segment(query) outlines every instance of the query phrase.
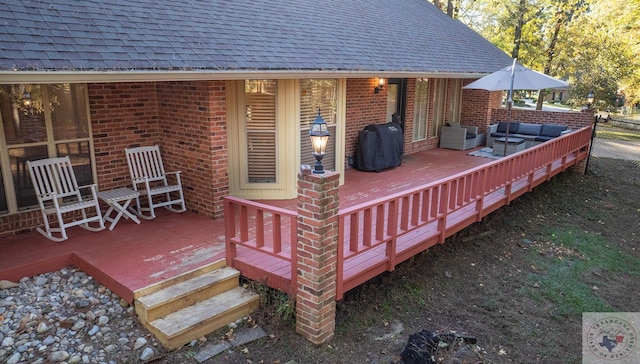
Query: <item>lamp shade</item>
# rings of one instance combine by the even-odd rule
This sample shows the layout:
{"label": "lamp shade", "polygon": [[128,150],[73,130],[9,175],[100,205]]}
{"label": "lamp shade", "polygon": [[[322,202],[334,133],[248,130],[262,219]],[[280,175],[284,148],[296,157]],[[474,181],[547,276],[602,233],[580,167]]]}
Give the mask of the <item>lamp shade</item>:
{"label": "lamp shade", "polygon": [[312,124],[309,133],[310,138],[314,155],[319,155],[324,156],[326,153],[326,149],[328,141],[330,134],[327,124],[321,116],[319,111],[318,115]]}
{"label": "lamp shade", "polygon": [[25,89],[22,96],[21,101],[23,105],[23,107],[28,108],[32,107],[32,95]]}

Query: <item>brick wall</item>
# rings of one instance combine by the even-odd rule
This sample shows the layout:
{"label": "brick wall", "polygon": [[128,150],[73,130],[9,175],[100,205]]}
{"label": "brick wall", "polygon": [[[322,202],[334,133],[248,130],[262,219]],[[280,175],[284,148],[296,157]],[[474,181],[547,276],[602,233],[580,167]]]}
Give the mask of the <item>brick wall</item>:
{"label": "brick wall", "polygon": [[[571,129],[578,129],[583,127],[592,125],[594,121],[593,113],[589,111],[571,112],[560,112],[536,110],[518,109],[512,109],[510,120],[516,122],[521,122],[541,124],[553,124],[566,125]],[[507,108],[497,108],[492,110],[492,119],[494,123],[507,120],[508,112]]]}
{"label": "brick wall", "polygon": [[375,79],[348,79],[346,83],[346,93],[347,97],[346,104],[345,157],[355,155],[358,137],[358,133],[366,126],[372,124],[381,124],[386,122],[387,98],[386,87],[382,92],[374,93]]}
{"label": "brick wall", "polygon": [[338,248],[339,172],[328,172],[323,174],[299,175],[297,184],[298,196],[298,222],[296,252],[297,266],[296,275],[296,331],[314,344],[319,345],[331,340],[334,335],[335,325],[337,278],[336,271]]}
{"label": "brick wall", "polygon": [[11,236],[25,232],[29,232],[34,230],[36,226],[42,225],[42,216],[39,209],[35,211],[26,212],[18,214],[0,216],[0,238]]}
{"label": "brick wall", "polygon": [[[229,191],[225,83],[221,81],[194,81],[186,82],[88,84],[98,183],[102,190],[130,185],[128,169],[124,156],[124,148],[142,145],[160,145],[167,171],[181,170],[186,201],[188,209],[210,217],[219,218],[223,216],[223,198]],[[386,123],[387,92],[374,93],[375,79],[347,79],[345,158],[355,154],[358,134],[366,125]],[[463,90],[461,118],[461,123],[479,126],[481,130],[492,121],[500,119],[506,110],[500,108],[502,92],[491,92],[480,90]],[[423,141],[412,142],[415,95],[415,79],[407,79],[407,100],[405,114],[405,154],[438,147],[439,137],[430,137]],[[7,217],[0,217],[0,228],[2,232],[14,232],[39,224],[39,213],[24,213]],[[562,114],[564,119],[556,120],[559,116],[546,118],[547,122],[585,125],[590,123],[592,118],[581,113]],[[514,120],[543,117],[541,113],[529,115],[514,110]],[[447,104],[451,103],[449,94]]]}
{"label": "brick wall", "polygon": [[223,197],[229,194],[226,112],[225,81],[195,81],[193,82],[168,82],[158,83],[159,123],[163,158],[167,171],[180,170],[185,197],[188,209],[210,217],[219,218],[223,216]]}
{"label": "brick wall", "polygon": [[[491,124],[493,119],[492,114],[492,109],[501,109],[503,92],[499,91],[490,92],[485,90],[471,89],[463,89],[462,96],[463,106],[462,106],[460,119],[462,124],[474,126],[478,126],[480,130],[484,132],[486,130],[487,126]],[[474,80],[465,80],[463,85],[467,85]]]}
{"label": "brick wall", "polygon": [[130,185],[128,168],[124,155],[124,148],[159,144],[166,171],[180,171],[187,209],[211,217],[221,217],[223,213],[222,199],[228,192],[226,118],[226,103],[224,81],[194,81],[184,82],[97,84],[89,86],[90,104],[96,154],[96,165],[100,189],[108,189]]}
{"label": "brick wall", "polygon": [[128,167],[125,158],[124,149],[132,146],[160,144],[160,140],[158,120],[158,103],[155,83],[124,83],[88,84],[89,106],[91,115],[98,183],[101,190],[112,189],[118,187],[130,186]]}
{"label": "brick wall", "polygon": [[[131,185],[124,151],[126,147],[160,145],[166,171],[182,170],[181,174],[187,209],[214,218],[220,218],[223,214],[223,197],[229,194],[225,86],[224,81],[195,81],[191,82],[165,82],[88,84],[88,89],[98,184],[100,189],[104,190]],[[39,210],[12,215],[0,216],[0,237],[30,231],[42,224],[41,214]]]}

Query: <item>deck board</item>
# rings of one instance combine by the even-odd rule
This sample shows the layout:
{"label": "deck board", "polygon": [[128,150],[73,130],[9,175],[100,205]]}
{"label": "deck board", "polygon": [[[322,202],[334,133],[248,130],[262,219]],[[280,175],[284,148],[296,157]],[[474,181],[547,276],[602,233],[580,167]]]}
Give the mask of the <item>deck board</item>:
{"label": "deck board", "polygon": [[[347,291],[386,271],[395,269],[391,261],[396,265],[440,242],[535,188],[575,163],[579,159],[574,154],[566,158],[559,158],[547,166],[533,170],[523,170],[518,173],[519,178],[505,185],[495,187],[483,195],[474,187],[480,177],[453,183],[451,187],[455,191],[446,213],[436,213],[431,206],[425,209],[423,204],[440,199],[438,193],[431,196],[402,198],[398,200],[397,209],[398,228],[395,234],[388,231],[388,210],[384,210],[385,217],[382,228],[386,233],[381,242],[376,235],[378,210],[373,208],[369,214],[359,213],[351,217],[359,220],[354,222],[345,221],[343,225],[345,241],[341,242],[341,246],[344,263],[342,281],[338,283],[338,299]],[[340,210],[378,199],[383,195],[411,189],[422,184],[443,179],[447,177],[490,162],[469,157],[475,165],[459,162],[467,159],[459,153],[438,150],[438,156],[449,156],[439,161],[448,164],[445,168],[424,169],[424,164],[434,168],[433,157],[429,152],[413,156],[401,166],[374,174],[369,172],[351,171],[345,175],[345,185],[340,188]],[[260,262],[261,274],[269,275],[269,263],[256,258],[252,262]],[[395,250],[393,258],[387,256],[387,242],[395,238]],[[273,273],[279,279],[288,279],[289,270],[274,269]],[[444,231],[440,231],[440,219],[444,219]],[[285,203],[279,202],[278,207],[284,207]],[[417,172],[426,173],[417,178]],[[354,238],[355,246],[349,243]],[[369,226],[369,230],[365,231],[365,226]],[[425,219],[430,222],[424,225]],[[385,181],[384,185],[378,182]]]}
{"label": "deck board", "polygon": [[[0,278],[17,281],[21,278],[59,269],[66,266],[76,265],[130,303],[136,291],[226,257],[224,220],[214,220],[188,212],[177,214],[159,208],[158,218],[136,224],[128,220],[121,220],[113,231],[93,233],[77,227],[69,229],[69,241],[54,243],[34,232],[0,238]],[[492,163],[492,159],[468,156],[471,150],[463,151],[434,149],[404,156],[402,165],[378,173],[349,170],[345,171],[345,185],[340,187],[340,210],[367,203],[375,199],[402,192]],[[396,238],[395,265],[440,242],[442,238],[491,213],[507,203],[506,186],[497,186],[484,196],[481,203],[469,202],[472,195],[468,191],[474,184],[470,183],[458,194],[465,208],[448,214],[445,234],[441,232],[434,212],[430,211],[422,218],[431,219],[429,224],[416,227],[420,220],[408,219],[406,229],[399,229]],[[244,276],[291,293],[291,263],[281,257],[269,256],[237,247],[238,256],[235,263]],[[586,158],[586,150],[562,160],[555,161],[550,169],[540,168],[525,180],[513,182],[512,192],[523,193],[536,187],[578,160]],[[353,258],[348,264],[345,276],[350,279],[345,286],[348,290],[375,274],[388,269],[388,258],[383,256],[370,259],[371,267],[366,266],[367,259]],[[264,243],[266,248],[273,246],[271,217],[265,214]],[[269,205],[296,211],[297,200],[269,201]],[[423,201],[410,200],[406,211],[420,210]],[[360,243],[365,234],[360,223],[355,235]],[[290,237],[290,226],[284,221],[283,240]],[[280,256],[291,254],[291,245],[284,244]],[[386,246],[370,249],[371,254],[380,250],[385,252]],[[349,256],[349,245],[344,245],[345,256]],[[376,218],[372,216],[372,228],[376,229]],[[357,270],[364,272],[358,279]],[[371,236],[375,242],[375,231]],[[477,205],[481,211],[474,211]]]}

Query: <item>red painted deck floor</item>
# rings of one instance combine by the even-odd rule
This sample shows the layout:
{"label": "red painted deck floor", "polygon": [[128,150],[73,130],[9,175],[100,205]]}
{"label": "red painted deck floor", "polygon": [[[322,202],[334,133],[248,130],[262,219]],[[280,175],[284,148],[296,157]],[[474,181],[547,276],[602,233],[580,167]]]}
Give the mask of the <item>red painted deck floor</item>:
{"label": "red painted deck floor", "polygon": [[[176,214],[160,209],[156,219],[149,221],[144,220],[138,225],[131,221],[122,219],[112,231],[106,230],[96,233],[90,232],[78,227],[68,229],[69,240],[59,243],[55,243],[34,232],[0,239],[0,279],[16,281],[23,277],[52,271],[71,265],[77,266],[129,302],[133,300],[134,291],[224,258],[224,220],[213,220],[188,212]],[[340,191],[340,207],[344,208],[440,179],[489,162],[491,159],[467,156],[468,151],[435,149],[404,156],[402,165],[379,172],[363,172],[352,169],[345,172],[345,184]],[[281,201],[264,201],[277,206],[295,209],[295,200]]]}

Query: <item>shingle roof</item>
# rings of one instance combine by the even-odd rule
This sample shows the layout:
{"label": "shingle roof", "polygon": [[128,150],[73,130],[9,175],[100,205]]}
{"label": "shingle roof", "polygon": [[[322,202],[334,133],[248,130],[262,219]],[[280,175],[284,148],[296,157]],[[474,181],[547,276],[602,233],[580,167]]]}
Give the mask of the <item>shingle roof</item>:
{"label": "shingle roof", "polygon": [[29,0],[0,0],[0,70],[32,71],[37,70],[65,71],[190,70],[268,70],[301,71],[310,70],[451,73],[490,73],[511,63],[508,56],[462,23],[447,16],[425,0],[171,0],[67,0],[51,1]]}

